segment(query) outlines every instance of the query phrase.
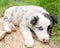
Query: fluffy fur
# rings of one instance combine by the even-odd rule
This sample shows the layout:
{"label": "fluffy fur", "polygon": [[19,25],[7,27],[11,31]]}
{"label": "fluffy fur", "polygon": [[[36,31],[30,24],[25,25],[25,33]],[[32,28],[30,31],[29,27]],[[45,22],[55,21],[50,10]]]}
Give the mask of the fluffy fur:
{"label": "fluffy fur", "polygon": [[[54,24],[53,23],[52,21],[53,21],[51,17],[49,18],[51,18],[50,20],[47,16],[46,18],[46,15],[43,14],[48,14],[49,17],[49,14],[46,10],[41,7],[37,6],[13,6],[15,7],[11,7],[6,10],[4,14],[4,30],[7,32],[11,32],[12,30],[10,27],[10,23],[12,23],[14,27],[14,25],[20,26],[19,27],[21,32],[25,40],[25,45],[26,43],[27,47],[33,47],[34,45],[34,40],[32,36],[32,34],[30,30],[30,29],[34,31],[39,40],[43,42],[48,42],[49,40],[49,34],[47,30],[49,25],[50,26]],[[15,30],[15,27],[14,28]]]}

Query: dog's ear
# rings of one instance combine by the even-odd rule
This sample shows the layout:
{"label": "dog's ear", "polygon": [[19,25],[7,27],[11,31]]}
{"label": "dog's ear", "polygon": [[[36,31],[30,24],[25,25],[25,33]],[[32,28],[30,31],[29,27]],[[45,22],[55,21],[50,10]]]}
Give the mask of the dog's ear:
{"label": "dog's ear", "polygon": [[58,21],[58,20],[56,16],[50,15],[50,16],[52,19],[54,24],[59,22]]}
{"label": "dog's ear", "polygon": [[38,16],[34,17],[33,17],[32,21],[31,19],[31,24],[34,25],[38,22]]}
{"label": "dog's ear", "polygon": [[46,15],[44,16],[50,18],[48,17],[49,15],[52,20],[54,24],[57,23],[58,23],[58,21],[57,17],[50,14],[44,13],[42,14]]}

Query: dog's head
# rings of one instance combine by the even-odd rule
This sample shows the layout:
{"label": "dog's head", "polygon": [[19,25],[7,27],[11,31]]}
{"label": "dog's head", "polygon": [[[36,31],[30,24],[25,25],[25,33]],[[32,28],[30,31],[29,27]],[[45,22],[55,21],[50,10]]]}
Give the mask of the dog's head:
{"label": "dog's head", "polygon": [[34,15],[32,19],[31,18],[30,24],[32,25],[32,29],[36,34],[38,37],[40,41],[44,42],[48,42],[49,40],[50,34],[53,27],[56,22],[57,24],[57,20],[56,16],[54,16],[44,13],[37,13],[35,14]]}

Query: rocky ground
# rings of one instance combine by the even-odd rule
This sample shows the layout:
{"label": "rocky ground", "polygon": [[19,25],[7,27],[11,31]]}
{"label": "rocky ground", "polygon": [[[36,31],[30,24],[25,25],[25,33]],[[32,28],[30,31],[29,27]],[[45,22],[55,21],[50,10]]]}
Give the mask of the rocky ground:
{"label": "rocky ground", "polygon": [[[0,48],[27,48],[25,45],[23,37],[21,33],[21,31],[20,33],[18,26],[17,28],[16,26],[17,30],[16,32],[9,33],[11,34],[5,33],[5,31],[3,31],[3,18],[0,18],[0,31],[1,34],[0,35],[0,39],[1,39],[1,37],[1,36],[4,37],[3,39],[2,37],[2,40],[1,40],[0,41]],[[32,48],[60,48],[60,45],[57,44],[51,41],[49,44],[45,44],[40,42],[40,41],[35,38],[37,37],[34,37],[35,42],[35,46]],[[5,36],[2,36],[3,33],[3,35]],[[35,36],[35,35],[34,34],[34,36]]]}

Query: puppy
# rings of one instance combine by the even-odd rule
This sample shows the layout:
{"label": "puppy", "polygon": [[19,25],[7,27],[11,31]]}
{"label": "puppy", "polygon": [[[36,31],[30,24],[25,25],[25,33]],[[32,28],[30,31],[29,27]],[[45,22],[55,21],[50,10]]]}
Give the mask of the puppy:
{"label": "puppy", "polygon": [[[27,47],[33,47],[34,46],[34,40],[32,36],[31,30],[33,30],[37,37],[41,42],[44,42],[47,43],[49,41],[49,37],[51,37],[49,36],[50,35],[50,33],[55,23],[57,23],[57,18],[55,16],[50,15],[49,13],[44,9],[42,7],[39,7],[39,6],[14,6],[14,7],[11,7],[6,10],[4,14],[4,30],[7,32],[8,32],[8,33],[12,31],[12,29],[10,28],[10,23],[12,23],[13,25],[14,26],[16,25],[19,26],[20,30],[25,40],[25,43],[27,45]],[[15,27],[13,27],[13,30],[15,30]],[[32,29],[30,30],[30,29]],[[11,25],[12,26],[12,25]]]}

